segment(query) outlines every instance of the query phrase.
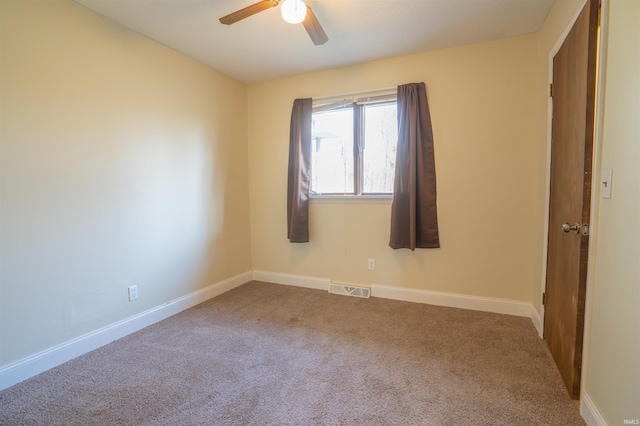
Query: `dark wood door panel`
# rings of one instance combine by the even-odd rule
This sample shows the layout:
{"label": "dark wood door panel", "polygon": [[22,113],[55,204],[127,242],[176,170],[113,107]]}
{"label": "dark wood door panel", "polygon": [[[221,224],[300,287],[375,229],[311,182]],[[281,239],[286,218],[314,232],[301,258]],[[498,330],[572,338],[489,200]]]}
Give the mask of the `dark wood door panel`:
{"label": "dark wood door panel", "polygon": [[[586,268],[588,256],[588,235],[582,235],[582,225],[588,224],[591,192],[591,172],[594,118],[598,12],[599,0],[591,0],[586,4],[553,61],[553,104],[548,249],[544,327],[544,337],[547,342],[570,393],[575,398],[579,399],[586,285]],[[578,232],[565,232],[562,227],[565,223],[571,225],[578,223]]]}

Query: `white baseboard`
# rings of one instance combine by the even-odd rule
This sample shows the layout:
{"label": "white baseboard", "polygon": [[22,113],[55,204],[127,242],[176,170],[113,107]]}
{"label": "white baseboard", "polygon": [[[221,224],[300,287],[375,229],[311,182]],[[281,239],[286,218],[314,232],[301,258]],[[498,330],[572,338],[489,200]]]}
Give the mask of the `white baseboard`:
{"label": "white baseboard", "polygon": [[0,390],[4,389],[84,354],[169,317],[248,282],[252,280],[252,272],[249,271],[222,281],[195,292],[191,293],[89,333],[12,363],[0,368]]}
{"label": "white baseboard", "polygon": [[543,339],[543,323],[541,314],[537,311],[533,305],[530,305],[531,309],[530,310],[530,317],[532,321],[533,324],[538,332],[539,336]]}
{"label": "white baseboard", "polygon": [[[474,310],[506,314],[530,318],[540,333],[541,322],[539,314],[530,303],[508,300],[429,291],[376,284],[371,284],[371,296],[390,299]],[[330,279],[253,270],[253,280],[287,285],[324,290],[328,291],[331,283]]]}
{"label": "white baseboard", "polygon": [[[252,280],[261,281],[328,291],[331,283],[331,279],[254,270],[230,278],[141,313],[66,342],[0,368],[0,390],[4,389],[93,350],[212,298]],[[390,299],[474,310],[529,317],[540,333],[541,327],[540,316],[530,303],[507,300],[429,291],[376,284],[371,284],[371,296]]]}
{"label": "white baseboard", "polygon": [[451,307],[519,316],[524,317],[531,317],[532,311],[532,305],[528,303],[509,300],[456,294],[389,286],[377,284],[371,284],[372,296],[397,300]]}
{"label": "white baseboard", "polygon": [[588,394],[585,392],[581,395],[580,404],[580,413],[585,422],[589,426],[608,426],[607,422],[604,419],[598,410]]}
{"label": "white baseboard", "polygon": [[253,273],[253,280],[279,284],[329,291],[331,281],[327,278],[321,278],[288,274],[254,270]]}

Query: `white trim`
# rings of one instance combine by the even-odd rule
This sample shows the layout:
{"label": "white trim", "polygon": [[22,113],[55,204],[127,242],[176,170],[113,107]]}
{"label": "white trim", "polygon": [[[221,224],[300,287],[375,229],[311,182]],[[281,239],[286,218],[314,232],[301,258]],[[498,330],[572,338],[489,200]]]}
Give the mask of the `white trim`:
{"label": "white trim", "polygon": [[[539,334],[541,338],[544,338],[544,325],[545,311],[545,307],[546,306],[542,305],[540,307],[541,311],[538,315],[540,319],[539,324],[540,322],[540,325],[538,329]],[[545,271],[543,276],[543,280],[545,284],[546,282],[546,264],[545,267]],[[545,248],[545,255],[544,253],[545,260],[547,256],[546,251],[546,246]],[[543,287],[542,292],[544,293],[545,289],[546,289],[543,283]],[[545,240],[545,247],[546,245],[546,238]]]}
{"label": "white trim", "polygon": [[[328,291],[331,283],[330,278],[322,278],[255,270],[251,272],[246,272],[184,296],[66,342],[0,368],[0,390],[4,389],[77,357],[196,305],[253,280]],[[539,329],[540,318],[533,306],[525,302],[448,293],[371,284],[371,296],[390,299],[513,315],[531,318],[535,327]]]}
{"label": "white trim", "polygon": [[310,195],[310,203],[315,204],[392,204],[393,195],[322,195]]}
{"label": "white trim", "polygon": [[[596,111],[594,137],[592,173],[592,188],[590,210],[590,233],[587,264],[587,270],[585,304],[585,315],[583,335],[583,347],[581,381],[581,401],[587,396],[586,391],[588,383],[588,375],[590,356],[590,338],[592,325],[592,307],[594,295],[595,259],[596,259],[599,209],[601,173],[601,149],[603,141],[603,134],[605,91],[606,65],[608,45],[609,11],[609,0],[602,0],[601,7],[599,41],[598,74],[596,97]],[[588,400],[593,405],[592,400]]]}
{"label": "white trim", "polygon": [[327,278],[321,278],[288,274],[254,270],[253,273],[253,280],[278,284],[294,286],[329,291],[331,281]]}
{"label": "white trim", "polygon": [[580,413],[585,422],[589,426],[608,426],[607,422],[604,419],[594,404],[589,395],[586,392],[581,395]]}
{"label": "white trim", "polygon": [[[538,330],[540,326],[540,318],[532,304],[523,302],[501,299],[431,291],[375,284],[371,284],[371,297],[375,297],[458,308],[512,315],[530,318]],[[253,280],[329,291],[332,280],[328,278],[321,278],[264,271],[253,271]],[[360,286],[367,287],[366,285],[354,284]]]}
{"label": "white trim", "polygon": [[371,284],[372,296],[382,298],[428,304],[481,311],[512,315],[524,317],[531,317],[532,307],[530,303],[509,300],[457,294],[431,291],[389,286],[377,284]]}
{"label": "white trim", "polygon": [[538,312],[533,305],[530,305],[531,307],[530,315],[529,315],[534,326],[538,332],[540,338],[543,338],[543,327],[542,316]]}
{"label": "white trim", "polygon": [[324,96],[316,96],[312,98],[314,102],[320,102],[324,104],[334,102],[338,102],[343,100],[347,100],[352,101],[362,97],[375,96],[385,95],[390,94],[397,94],[397,86],[393,86],[389,87],[383,88],[347,93],[343,94],[339,94]]}
{"label": "white trim", "polygon": [[414,289],[381,285],[379,284],[371,284],[372,291],[370,296],[390,299],[465,309],[511,315],[530,318],[540,337],[542,337],[542,321],[540,315],[531,303],[510,300],[458,294]]}
{"label": "white trim", "polygon": [[127,318],[50,348],[12,363],[0,368],[0,390],[4,389],[50,369],[146,327],[248,282],[252,280],[252,273],[249,271],[222,281]]}

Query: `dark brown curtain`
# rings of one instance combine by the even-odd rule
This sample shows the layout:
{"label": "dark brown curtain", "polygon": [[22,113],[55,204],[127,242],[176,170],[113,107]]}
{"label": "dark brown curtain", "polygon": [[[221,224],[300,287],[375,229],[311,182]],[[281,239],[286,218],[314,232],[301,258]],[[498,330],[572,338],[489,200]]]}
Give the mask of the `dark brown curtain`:
{"label": "dark brown curtain", "polygon": [[311,138],[312,116],[312,98],[296,99],[293,104],[290,127],[288,178],[287,203],[287,236],[291,243],[304,243],[309,241],[308,220],[308,212],[311,160]]}
{"label": "dark brown curtain", "polygon": [[391,227],[390,246],[394,249],[407,248],[413,251],[417,248],[440,248],[438,230],[436,200],[436,179],[432,127],[424,83],[412,83],[399,86],[397,91],[398,113],[398,140],[393,199],[391,214]]}

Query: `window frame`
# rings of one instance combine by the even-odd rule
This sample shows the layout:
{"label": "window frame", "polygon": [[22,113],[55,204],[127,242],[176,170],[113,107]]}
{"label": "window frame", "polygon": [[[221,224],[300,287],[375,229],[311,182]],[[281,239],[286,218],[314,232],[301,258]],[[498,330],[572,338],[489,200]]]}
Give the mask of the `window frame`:
{"label": "window frame", "polygon": [[312,192],[310,187],[310,198],[316,199],[333,200],[328,202],[350,198],[360,198],[364,202],[374,201],[374,203],[391,201],[394,192],[374,193],[363,192],[364,180],[364,159],[363,155],[365,146],[365,111],[367,106],[380,105],[397,105],[397,88],[392,88],[373,92],[369,92],[356,95],[344,95],[340,97],[320,98],[314,98],[312,114],[350,108],[353,112],[353,144],[354,188],[353,193],[324,193]]}

